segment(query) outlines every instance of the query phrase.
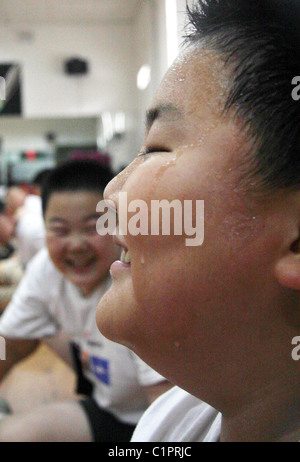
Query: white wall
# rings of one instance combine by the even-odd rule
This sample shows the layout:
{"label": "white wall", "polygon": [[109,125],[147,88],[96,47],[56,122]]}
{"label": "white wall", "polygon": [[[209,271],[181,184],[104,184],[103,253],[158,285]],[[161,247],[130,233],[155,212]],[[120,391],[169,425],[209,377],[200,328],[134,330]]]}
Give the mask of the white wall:
{"label": "white wall", "polygon": [[183,42],[183,36],[185,32],[185,27],[187,18],[186,11],[186,4],[187,0],[176,0],[177,4],[177,10],[178,30],[178,35],[179,49],[182,50],[181,46]]}
{"label": "white wall", "polygon": [[[113,164],[116,170],[131,161],[140,149],[143,137],[145,111],[148,107],[168,66],[167,59],[165,0],[142,0],[136,20],[132,23],[66,26],[29,26],[34,38],[33,41],[19,41],[19,29],[8,27],[0,27],[0,62],[10,62],[14,60],[21,64],[23,73],[24,116],[29,119],[98,117],[104,111],[125,111],[127,118],[127,131],[124,139],[111,142],[109,147],[113,156]],[[0,135],[4,136],[5,144],[8,148],[21,145],[23,140],[26,145],[36,149],[42,146],[45,141],[39,133],[25,125],[23,129],[20,124],[16,125],[15,137],[13,123],[0,125]],[[90,62],[90,73],[84,77],[67,77],[63,71],[63,60],[77,54]],[[136,76],[139,69],[144,64],[150,64],[152,69],[152,80],[147,90],[140,92],[136,86]],[[185,0],[175,0],[178,10],[178,33],[180,38],[184,18]],[[90,140],[90,135],[83,128],[82,139]],[[70,129],[70,136],[76,136]]]}
{"label": "white wall", "polygon": [[[146,90],[138,92],[136,109],[137,141],[138,150],[141,145],[143,140],[145,112],[149,106],[155,93],[156,92],[163,77],[168,68],[167,41],[166,15],[165,0],[144,0],[135,24],[136,49],[135,74],[143,64],[151,64],[152,76],[151,83]],[[186,0],[173,0],[176,4],[178,13],[177,16],[178,21],[177,28],[179,51],[185,24],[186,16]]]}
{"label": "white wall", "polygon": [[56,133],[57,141],[60,146],[67,145],[76,145],[80,146],[89,145],[94,145],[96,138],[96,118],[82,118],[68,119],[64,118],[56,119],[49,119],[45,118],[39,119],[28,119],[24,120],[20,118],[4,117],[0,117],[0,138],[3,138],[3,148],[5,152],[12,153],[19,150],[31,150],[49,151],[49,145],[45,136],[47,132],[52,132]]}
{"label": "white wall", "polygon": [[[135,108],[137,90],[135,80],[132,24],[128,23],[104,25],[51,26],[29,27],[34,39],[30,41],[20,41],[17,28],[0,27],[0,63],[16,61],[21,64],[23,79],[23,105],[25,121],[15,118],[0,123],[0,135],[4,140],[3,147],[7,152],[17,147],[25,149],[41,149],[45,144],[44,135],[37,124],[37,119],[61,119],[61,121],[52,121],[53,131],[61,131],[67,126],[63,122],[64,118],[81,118],[81,123],[77,133],[70,128],[69,138],[82,143],[96,142],[97,132],[94,133],[93,140],[85,128],[82,118],[99,117],[102,112],[112,112],[125,111],[127,118],[127,126],[126,147],[122,148],[123,157],[113,150],[114,164],[116,170],[130,158],[130,154],[136,150],[135,140],[132,134],[133,128],[132,114]],[[89,61],[90,69],[88,76],[72,77],[65,75],[63,68],[63,60],[77,55]],[[35,119],[28,124],[31,119]]]}
{"label": "white wall", "polygon": [[134,64],[135,84],[139,69],[144,65],[150,65],[151,69],[151,82],[147,89],[143,90],[137,90],[134,117],[135,115],[136,135],[135,133],[136,145],[136,149],[135,156],[141,147],[144,133],[144,127],[145,111],[149,104],[153,96],[155,89],[155,85],[156,75],[158,71],[158,64],[154,65],[156,58],[155,53],[156,43],[153,43],[154,30],[155,26],[155,10],[153,0],[145,0],[142,5],[138,16],[134,25],[135,45],[135,60]]}
{"label": "white wall", "polygon": [[[10,62],[14,60],[21,63],[23,73],[24,95],[24,116],[29,117],[65,117],[99,115],[102,110],[132,110],[132,99],[131,95],[134,88],[132,65],[131,30],[130,24],[119,25],[77,26],[46,26],[30,28],[34,38],[32,42],[22,42],[18,37],[17,30],[6,27],[0,27],[0,62]],[[90,64],[90,73],[84,77],[70,77],[63,73],[63,60],[78,55],[88,60]]]}

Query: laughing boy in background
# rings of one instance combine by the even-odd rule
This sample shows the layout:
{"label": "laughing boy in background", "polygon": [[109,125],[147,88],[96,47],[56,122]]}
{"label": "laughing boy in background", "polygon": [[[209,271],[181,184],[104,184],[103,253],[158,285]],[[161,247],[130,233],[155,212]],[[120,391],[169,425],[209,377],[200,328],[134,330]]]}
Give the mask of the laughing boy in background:
{"label": "laughing boy in background", "polygon": [[104,188],[112,176],[110,170],[96,161],[82,161],[72,160],[58,167],[49,174],[43,189],[42,200],[46,231],[46,248],[41,250],[28,265],[23,279],[0,321],[0,335],[6,338],[7,360],[0,362],[0,378],[4,377],[12,366],[32,353],[43,340],[55,347],[60,344],[59,352],[64,358],[68,357],[68,340],[71,339],[79,376],[79,392],[91,395],[77,401],[48,404],[38,407],[29,414],[5,416],[0,420],[0,442],[18,441],[35,442],[73,441],[120,442],[129,441],[136,424],[151,401],[169,386],[163,378],[151,369],[125,347],[115,344],[101,335],[96,326],[95,315],[98,302],[110,285],[109,267],[120,252],[110,236],[100,236],[96,230],[96,222],[99,216],[96,212],[97,204],[102,198]]}

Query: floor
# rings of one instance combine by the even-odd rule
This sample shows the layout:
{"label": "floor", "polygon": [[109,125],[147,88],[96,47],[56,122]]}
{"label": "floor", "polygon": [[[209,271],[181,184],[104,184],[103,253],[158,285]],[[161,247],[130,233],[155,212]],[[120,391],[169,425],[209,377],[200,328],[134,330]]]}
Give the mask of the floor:
{"label": "floor", "polygon": [[14,413],[23,413],[40,404],[44,404],[59,400],[76,398],[73,392],[75,384],[75,377],[73,371],[54,353],[45,345],[41,345],[33,355],[12,369],[0,386],[0,397],[8,400]]}

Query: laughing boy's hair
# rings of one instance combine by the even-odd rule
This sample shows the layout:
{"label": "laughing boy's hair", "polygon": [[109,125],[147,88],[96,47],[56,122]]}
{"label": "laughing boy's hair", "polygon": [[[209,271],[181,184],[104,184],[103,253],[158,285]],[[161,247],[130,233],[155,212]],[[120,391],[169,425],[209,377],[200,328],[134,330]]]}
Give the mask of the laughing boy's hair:
{"label": "laughing boy's hair", "polygon": [[108,183],[113,177],[112,171],[106,166],[95,160],[70,160],[60,165],[49,173],[43,186],[42,195],[42,202],[43,214],[45,214],[49,200],[52,194],[59,192],[92,191],[91,192],[98,192],[101,197],[105,188]]}

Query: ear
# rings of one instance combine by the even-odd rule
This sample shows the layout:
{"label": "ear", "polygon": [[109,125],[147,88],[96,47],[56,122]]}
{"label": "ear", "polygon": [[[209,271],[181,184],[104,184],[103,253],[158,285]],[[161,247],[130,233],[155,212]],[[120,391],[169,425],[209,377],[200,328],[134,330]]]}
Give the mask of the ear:
{"label": "ear", "polygon": [[295,290],[300,290],[300,238],[298,238],[290,247],[285,255],[283,255],[277,263],[275,269],[275,275],[280,285],[287,288]]}

